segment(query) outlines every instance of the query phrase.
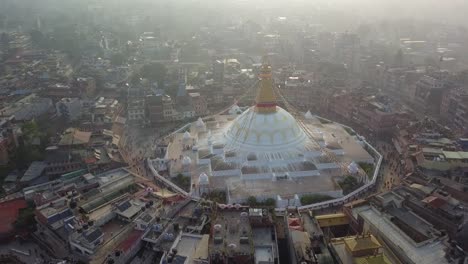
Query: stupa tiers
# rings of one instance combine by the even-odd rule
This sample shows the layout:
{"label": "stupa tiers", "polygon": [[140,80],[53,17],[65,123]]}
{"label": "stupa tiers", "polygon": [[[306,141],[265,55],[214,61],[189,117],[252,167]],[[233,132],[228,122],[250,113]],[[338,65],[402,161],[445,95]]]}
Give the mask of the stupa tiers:
{"label": "stupa tiers", "polygon": [[[353,162],[362,162],[373,163],[374,159],[364,149],[356,138],[348,134],[339,124],[333,123],[322,124],[317,118],[308,118],[312,114],[301,115],[300,123],[284,109],[278,106],[274,90],[271,66],[264,62],[259,75],[258,92],[254,105],[243,112],[237,105],[225,114],[215,116],[204,120],[200,119],[190,125],[187,132],[175,134],[168,146],[165,160],[167,161],[170,175],[175,176],[181,173],[192,178],[192,195],[199,195],[207,190],[227,190],[230,203],[243,202],[250,196],[255,196],[259,199],[273,198],[277,200],[277,204],[286,203],[293,198],[296,204],[299,197],[304,194],[317,193],[338,197],[343,195],[336,181],[349,172],[337,163],[351,164]],[[321,151],[325,147],[336,154],[336,158],[332,160]],[[190,167],[187,161],[190,157]]]}

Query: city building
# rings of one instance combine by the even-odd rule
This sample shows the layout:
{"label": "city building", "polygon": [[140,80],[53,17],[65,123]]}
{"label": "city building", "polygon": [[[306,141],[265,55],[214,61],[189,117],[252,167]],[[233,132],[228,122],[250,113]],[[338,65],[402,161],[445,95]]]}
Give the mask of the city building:
{"label": "city building", "polygon": [[82,113],[82,103],[80,99],[78,98],[62,98],[61,100],[56,103],[56,111],[57,115],[62,117],[67,121],[69,122],[74,121],[80,118]]}
{"label": "city building", "polygon": [[224,62],[221,60],[215,60],[212,67],[213,67],[213,80],[219,84],[222,84],[224,81]]}
{"label": "city building", "polygon": [[383,252],[383,248],[379,241],[372,235],[368,234],[369,235],[362,235],[347,237],[332,239],[331,244],[332,251],[339,262],[343,264],[366,263],[375,263],[388,264],[392,263],[386,256]]}
{"label": "city building", "polygon": [[198,93],[189,93],[190,103],[195,114],[195,116],[201,116],[206,115],[208,111],[207,106],[207,104],[205,98]]}
{"label": "city building", "polygon": [[431,115],[436,117],[440,116],[441,112],[441,106],[444,98],[449,91],[452,87],[446,78],[444,73],[442,72],[434,76],[425,75],[416,83],[416,87],[414,99],[415,107],[420,111],[426,114]]}
{"label": "city building", "polygon": [[128,89],[127,102],[127,120],[132,123],[141,123],[145,121],[146,120],[145,97],[145,93],[143,87],[137,86],[135,87],[129,87]]}
{"label": "city building", "polygon": [[255,250],[254,248],[252,234],[252,228],[249,221],[249,213],[236,210],[227,210],[229,209],[223,211],[220,216],[213,220],[209,249],[210,263],[224,263],[230,260],[235,263],[254,263]]}
{"label": "city building", "polygon": [[0,120],[0,164],[5,165],[9,163],[11,159],[11,157],[14,153],[18,144],[17,136],[18,132],[18,128],[15,128],[12,123],[14,117],[9,118],[4,118]]}
{"label": "city building", "polygon": [[164,95],[148,95],[145,99],[146,106],[147,116],[148,119],[151,124],[155,124],[160,123],[165,121],[164,118],[163,96]]}
{"label": "city building", "polygon": [[82,230],[80,229],[75,232],[70,236],[69,241],[72,252],[90,256],[94,254],[96,250],[103,241],[104,233],[98,228],[89,228],[87,227]]}
{"label": "city building", "polygon": [[141,99],[132,99],[128,102],[127,109],[127,120],[130,122],[141,122],[145,120],[146,115],[145,104],[145,100],[140,98]]}
{"label": "city building", "polygon": [[[446,257],[447,246],[444,242],[446,239],[446,235],[442,233],[426,220],[419,216],[411,210],[402,205],[404,198],[391,192],[387,192],[377,196],[376,204],[361,203],[345,206],[345,211],[359,234],[365,234],[370,233],[389,251],[388,255],[402,263],[449,263]],[[379,246],[374,242],[375,248]]]}
{"label": "city building", "polygon": [[1,109],[0,110],[0,116],[8,118],[13,117],[17,121],[26,121],[46,115],[52,112],[54,108],[51,98],[44,98],[40,97],[35,94],[31,94],[15,102],[11,102]]}

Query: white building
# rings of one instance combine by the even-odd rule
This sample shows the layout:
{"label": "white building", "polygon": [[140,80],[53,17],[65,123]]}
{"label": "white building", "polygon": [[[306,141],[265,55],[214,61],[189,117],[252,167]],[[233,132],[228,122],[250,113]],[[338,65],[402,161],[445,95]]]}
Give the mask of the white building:
{"label": "white building", "polygon": [[86,230],[81,230],[77,231],[71,235],[70,235],[69,239],[70,245],[72,252],[76,252],[83,255],[92,256],[96,250],[103,241],[104,235],[101,230],[97,228],[93,228],[89,229],[86,226]]}
{"label": "white building", "polygon": [[139,98],[132,98],[128,104],[127,113],[128,111],[128,120],[132,122],[133,121],[137,121],[135,122],[141,121],[145,119],[145,103],[143,99]]}

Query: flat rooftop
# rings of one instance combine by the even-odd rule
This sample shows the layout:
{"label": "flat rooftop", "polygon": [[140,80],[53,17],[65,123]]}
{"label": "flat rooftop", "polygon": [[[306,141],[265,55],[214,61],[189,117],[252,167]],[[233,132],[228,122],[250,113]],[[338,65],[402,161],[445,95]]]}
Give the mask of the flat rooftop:
{"label": "flat rooftop", "polygon": [[380,232],[379,236],[384,236],[389,241],[397,245],[399,250],[411,259],[414,263],[437,264],[441,264],[448,263],[445,257],[445,245],[439,241],[435,241],[427,243],[422,243],[422,245],[416,246],[412,240],[407,236],[396,226],[390,222],[390,220],[373,208],[369,206],[365,206],[368,210],[360,210],[359,215],[361,215],[367,223],[369,223]]}
{"label": "flat rooftop", "polygon": [[[234,254],[240,253],[241,254],[251,254],[253,249],[251,243],[251,228],[247,213],[243,216],[241,216],[242,212],[237,210],[231,211],[228,210],[218,211],[218,216],[213,222],[213,238],[210,242],[210,254],[217,252],[224,252],[228,251]],[[233,248],[233,251],[229,251],[229,248]]]}
{"label": "flat rooftop", "polygon": [[274,231],[273,227],[266,227],[262,228],[253,228],[252,232],[253,236],[255,264],[272,262],[273,264],[275,258],[278,258],[277,246],[276,242],[272,237],[272,232]]}
{"label": "flat rooftop", "polygon": [[182,233],[179,238],[175,244],[171,249],[173,248],[177,249],[177,256],[185,257],[185,262],[183,263],[189,264],[193,263],[194,255],[196,258],[196,252],[204,248],[207,250],[208,246],[207,244],[208,242],[205,238],[204,240],[202,235],[195,235]]}

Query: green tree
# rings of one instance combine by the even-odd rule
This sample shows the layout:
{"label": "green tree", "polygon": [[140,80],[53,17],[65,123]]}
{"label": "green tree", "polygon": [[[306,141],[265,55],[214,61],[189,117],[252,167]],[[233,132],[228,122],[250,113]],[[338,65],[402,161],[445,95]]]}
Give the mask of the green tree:
{"label": "green tree", "polygon": [[26,122],[21,128],[22,132],[22,140],[16,150],[15,157],[13,161],[16,167],[20,169],[25,169],[32,161],[43,160],[45,147],[47,144],[47,135],[41,131],[41,129],[35,121]]}
{"label": "green tree", "polygon": [[275,206],[276,202],[275,199],[271,198],[269,198],[265,200],[264,203],[266,206]]}
{"label": "green tree", "polygon": [[187,177],[179,173],[177,176],[172,179],[173,182],[180,187],[185,190],[188,191],[190,190],[190,185],[191,181],[190,177]]}
{"label": "green tree", "polygon": [[343,191],[343,195],[344,193],[345,195],[355,190],[362,185],[362,184],[358,182],[356,178],[352,176],[346,176],[343,180],[339,182],[339,184],[341,187]]}
{"label": "green tree", "polygon": [[26,122],[22,127],[23,138],[29,143],[30,143],[37,138],[41,138],[43,135],[43,133],[41,133],[38,124],[33,119],[32,121]]}
{"label": "green tree", "polygon": [[257,201],[256,197],[252,196],[249,196],[247,199],[247,204],[250,206],[255,206],[257,205]]}
{"label": "green tree", "polygon": [[333,199],[334,198],[328,195],[316,194],[309,194],[311,195],[306,195],[302,196],[300,200],[302,205],[307,205],[329,200]]}
{"label": "green tree", "polygon": [[28,207],[19,210],[19,213],[17,219],[14,224],[14,227],[21,230],[22,229],[34,230],[35,226],[35,222],[34,205],[32,204],[28,204]]}
{"label": "green tree", "polygon": [[167,74],[167,70],[165,66],[163,64],[159,63],[152,63],[144,65],[141,71],[141,76],[148,79],[152,81],[157,81],[159,85],[160,84],[164,83]]}
{"label": "green tree", "polygon": [[374,165],[372,164],[361,162],[357,164],[362,168],[369,178],[372,177],[372,176],[374,172]]}

